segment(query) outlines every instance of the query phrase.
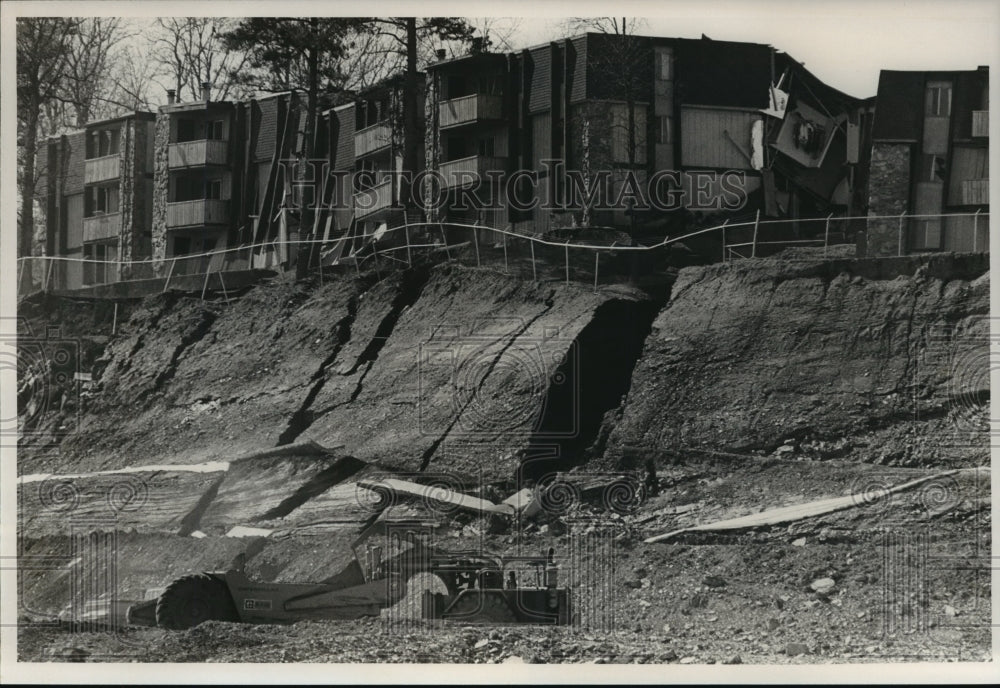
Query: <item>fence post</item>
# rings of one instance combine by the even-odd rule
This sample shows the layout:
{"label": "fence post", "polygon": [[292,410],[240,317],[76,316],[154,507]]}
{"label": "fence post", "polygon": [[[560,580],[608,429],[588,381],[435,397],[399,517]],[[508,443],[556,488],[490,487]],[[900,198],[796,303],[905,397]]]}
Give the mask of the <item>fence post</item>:
{"label": "fence post", "polygon": [[759,219],[760,213],[759,208],[756,212],[754,228],[752,248],[752,258],[756,258],[756,252],[758,236]]}
{"label": "fence post", "polygon": [[726,226],[728,223],[728,219],[726,219],[721,227],[722,235],[722,258],[723,262],[728,262],[727,243],[726,230]]}
{"label": "fence post", "polygon": [[117,322],[118,312],[118,302],[115,300],[114,307],[112,333],[113,337],[116,333]]}
{"label": "fence post", "polygon": [[447,236],[443,227],[443,223],[439,223],[442,234],[446,255],[449,262],[451,261],[450,252],[448,248]]}
{"label": "fence post", "polygon": [[903,211],[899,218],[898,227],[898,256],[902,256],[903,252],[903,228],[904,216],[906,215],[906,211]]}
{"label": "fence post", "polygon": [[594,293],[598,292],[597,291],[598,282],[599,260],[599,252],[595,250],[595,259],[594,282]]}
{"label": "fence post", "polygon": [[570,280],[569,273],[569,261],[568,257],[569,255],[568,248],[569,242],[568,240],[564,247],[565,253],[565,280],[568,285]]}
{"label": "fence post", "polygon": [[52,260],[47,260],[44,264],[46,267],[46,271],[45,286],[43,290],[46,294],[50,292],[50,286],[53,269]]}
{"label": "fence post", "polygon": [[977,209],[976,213],[974,215],[974,221],[973,244],[973,252],[977,252],[978,248],[978,219],[981,209]]}
{"label": "fence post", "polygon": [[505,273],[510,274],[508,262],[508,251],[507,247],[508,239],[508,235],[502,235],[504,255],[505,267]]}
{"label": "fence post", "polygon": [[203,289],[201,295],[201,300],[204,301],[205,296],[207,288],[208,281],[211,273],[209,268],[206,269],[204,284],[203,282]]}
{"label": "fence post", "polygon": [[832,213],[829,214],[826,220],[825,226],[824,249],[824,257],[827,257],[828,241],[829,236],[830,222],[832,217]]}
{"label": "fence post", "polygon": [[408,223],[404,224],[404,229],[407,251],[407,258],[408,266],[412,268],[412,259],[410,242],[409,227]]}
{"label": "fence post", "polygon": [[477,262],[477,267],[481,267],[480,253],[479,249],[478,236],[478,228],[473,226],[473,237],[476,254]]}
{"label": "fence post", "polygon": [[[223,272],[221,268],[218,270],[219,275],[220,285],[223,291],[225,302],[226,300],[227,305],[229,301],[228,297],[228,293],[225,287],[223,276]],[[322,266],[320,266],[320,271],[322,276]]]}
{"label": "fence post", "polygon": [[531,259],[533,275],[533,280],[537,283],[537,270],[535,262],[534,240],[532,237],[529,241],[531,252]]}
{"label": "fence post", "polygon": [[171,263],[165,283],[162,292],[163,294],[167,291],[177,260],[176,256]]}

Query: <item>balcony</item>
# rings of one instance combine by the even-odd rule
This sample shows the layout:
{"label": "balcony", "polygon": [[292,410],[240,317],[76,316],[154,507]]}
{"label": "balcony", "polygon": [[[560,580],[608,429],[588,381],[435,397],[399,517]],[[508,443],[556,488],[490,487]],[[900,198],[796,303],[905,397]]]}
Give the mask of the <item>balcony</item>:
{"label": "balcony", "polygon": [[355,133],[355,157],[360,157],[374,153],[388,147],[391,143],[391,129],[388,123],[382,122],[365,128],[360,130]]}
{"label": "balcony", "polygon": [[353,205],[356,215],[360,219],[367,217],[392,206],[393,200],[393,189],[392,180],[388,179],[369,190],[360,192],[353,195]]}
{"label": "balcony", "polygon": [[988,137],[989,133],[989,110],[982,110],[980,111],[972,111],[972,137]]}
{"label": "balcony", "polygon": [[119,156],[116,152],[116,154],[85,160],[84,181],[85,184],[91,184],[116,179],[120,177],[120,163]]}
{"label": "balcony", "polygon": [[117,238],[120,234],[121,228],[121,212],[112,213],[83,218],[83,243]]}
{"label": "balcony", "polygon": [[485,174],[491,170],[498,170],[502,172],[506,170],[506,158],[476,155],[440,164],[439,171],[444,178],[446,188],[453,188],[471,182],[470,177],[478,176],[485,184],[488,180]]}
{"label": "balcony", "polygon": [[229,200],[201,199],[188,201],[167,203],[167,228],[193,226],[227,224],[229,220]]}
{"label": "balcony", "polygon": [[962,201],[963,205],[989,205],[989,179],[977,179],[975,180],[966,180],[962,181]]}
{"label": "balcony", "polygon": [[443,101],[439,106],[439,125],[442,129],[479,121],[498,120],[502,118],[502,97],[494,95],[475,94],[459,98]]}
{"label": "balcony", "polygon": [[170,144],[168,162],[169,168],[179,168],[212,165],[225,165],[227,161],[227,154],[228,142],[224,140],[197,140]]}

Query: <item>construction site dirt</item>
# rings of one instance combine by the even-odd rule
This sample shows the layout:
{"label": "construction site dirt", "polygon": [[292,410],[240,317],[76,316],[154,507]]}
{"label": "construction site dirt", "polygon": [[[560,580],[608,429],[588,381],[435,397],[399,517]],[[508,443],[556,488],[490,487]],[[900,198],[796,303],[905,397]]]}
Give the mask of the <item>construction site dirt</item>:
{"label": "construction site dirt", "polygon": [[[175,292],[113,303],[37,295],[20,305],[22,343],[68,351],[78,374],[60,379],[21,372],[19,449],[19,657],[21,661],[609,663],[718,664],[990,660],[989,294],[987,255],[949,254],[869,259],[799,249],[764,259],[683,268],[665,287],[595,286],[546,277],[536,280],[432,257],[397,272],[278,276],[233,294]],[[518,587],[569,591],[567,623],[465,622],[427,617],[426,595],[415,585],[368,617],[251,624],[210,618],[183,631],[129,624],[128,609],[157,599],[173,581],[188,575],[237,569],[269,585],[325,581],[356,565],[352,544],[371,524],[422,523],[420,536],[442,553],[478,552],[516,561],[550,556],[559,583],[519,572]]]}

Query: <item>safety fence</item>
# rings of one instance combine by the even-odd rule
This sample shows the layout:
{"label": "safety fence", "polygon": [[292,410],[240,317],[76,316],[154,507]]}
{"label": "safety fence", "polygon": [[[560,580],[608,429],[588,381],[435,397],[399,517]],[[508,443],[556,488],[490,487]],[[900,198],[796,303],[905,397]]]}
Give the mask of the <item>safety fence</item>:
{"label": "safety fence", "polygon": [[889,255],[935,250],[972,252],[988,250],[989,212],[940,215],[834,217],[790,220],[752,220],[705,227],[645,245],[633,245],[619,229],[598,227],[562,229],[536,236],[476,224],[416,222],[374,232],[323,239],[277,241],[220,249],[201,254],[135,261],[104,261],[67,257],[27,257],[18,260],[19,297],[43,291],[64,292],[107,283],[155,280],[157,288],[166,291],[177,277],[203,276],[203,296],[212,275],[256,269],[287,270],[304,261],[310,272],[325,273],[351,271],[359,275],[372,270],[377,277],[429,257],[489,268],[536,281],[557,280],[589,284],[598,287],[668,272],[692,254],[717,256],[722,261],[766,257],[792,247],[814,247],[821,256],[833,245],[846,243],[859,228],[865,232],[870,254]]}

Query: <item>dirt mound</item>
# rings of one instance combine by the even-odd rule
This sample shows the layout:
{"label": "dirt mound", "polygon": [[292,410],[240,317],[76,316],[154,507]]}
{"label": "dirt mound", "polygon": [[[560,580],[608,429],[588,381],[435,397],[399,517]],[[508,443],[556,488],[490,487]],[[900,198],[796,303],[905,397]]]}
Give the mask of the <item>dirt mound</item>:
{"label": "dirt mound", "polygon": [[976,465],[988,459],[983,425],[988,417],[989,286],[986,261],[979,256],[942,256],[870,261],[750,261],[682,270],[668,306],[660,312],[633,376],[633,385],[610,434],[608,455],[627,464],[652,458],[666,464],[679,453],[701,450],[744,452],[796,451],[802,443],[839,442],[838,455],[856,460],[905,465]]}

